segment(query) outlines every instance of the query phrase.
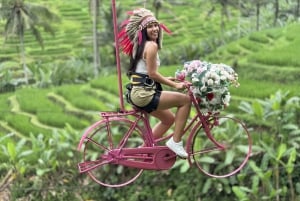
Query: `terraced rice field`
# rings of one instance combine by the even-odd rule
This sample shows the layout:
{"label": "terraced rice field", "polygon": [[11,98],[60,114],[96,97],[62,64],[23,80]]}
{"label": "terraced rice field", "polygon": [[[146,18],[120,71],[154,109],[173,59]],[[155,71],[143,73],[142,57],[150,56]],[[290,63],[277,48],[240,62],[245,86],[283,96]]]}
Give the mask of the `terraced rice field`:
{"label": "terraced rice field", "polygon": [[[0,95],[0,134],[14,133],[18,136],[27,136],[31,133],[50,133],[55,129],[63,129],[68,124],[81,131],[97,119],[99,111],[108,110],[115,110],[119,107],[118,90],[116,80],[116,75],[103,75],[87,84],[77,85],[66,85],[61,87],[44,89],[33,89],[29,88],[19,89],[15,92]],[[241,100],[250,100],[254,98],[264,98],[274,93],[279,89],[288,90],[295,94],[299,94],[298,79],[300,72],[300,60],[299,56],[300,38],[297,34],[300,30],[300,24],[295,24],[287,27],[271,29],[251,34],[239,40],[230,43],[225,46],[221,46],[212,53],[200,59],[207,60],[215,63],[220,62],[234,66],[240,77],[241,88],[232,89],[233,99],[232,111],[237,112],[237,106]],[[45,49],[41,50],[34,38],[28,33],[25,37],[26,52],[28,65],[38,62],[45,66],[53,61],[62,60],[79,54],[85,49],[92,51],[92,43],[91,22],[86,2],[77,0],[71,3],[63,1],[37,1],[32,1],[47,5],[61,17],[62,21],[54,25],[56,29],[55,38],[43,33]],[[220,15],[215,13],[207,19],[206,13],[198,12],[203,8],[194,1],[189,1],[171,8],[165,7],[159,14],[159,19],[173,31],[173,35],[164,37],[164,51],[172,53],[172,50],[179,50],[190,44],[189,49],[194,45],[199,46],[204,41],[218,36]],[[12,69],[16,76],[21,76],[22,72],[19,62],[18,41],[10,39],[0,50],[1,69]],[[118,3],[124,12],[134,7],[140,7],[144,4],[133,1],[125,0]],[[176,62],[166,68],[162,67],[162,72],[167,75],[172,75],[183,64]],[[237,26],[234,20],[228,23],[228,30],[233,29]],[[105,26],[101,24],[98,29],[102,30]],[[3,43],[3,37],[0,37],[0,43]],[[128,81],[124,75],[124,84]],[[174,55],[178,57],[182,55]]]}

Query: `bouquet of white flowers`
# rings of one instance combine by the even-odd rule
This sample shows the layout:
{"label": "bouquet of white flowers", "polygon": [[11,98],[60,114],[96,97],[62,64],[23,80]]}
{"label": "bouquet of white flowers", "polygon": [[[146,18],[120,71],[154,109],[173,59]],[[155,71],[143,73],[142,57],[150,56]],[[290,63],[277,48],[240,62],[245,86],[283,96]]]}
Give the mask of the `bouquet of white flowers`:
{"label": "bouquet of white flowers", "polygon": [[204,61],[197,60],[193,60],[185,63],[182,70],[177,70],[175,75],[176,79],[183,81],[187,78],[192,84],[192,90],[199,105],[202,113],[217,113],[221,110],[228,106],[230,101],[230,93],[228,88],[230,85],[239,86],[237,73],[229,66],[224,64],[214,64]]}

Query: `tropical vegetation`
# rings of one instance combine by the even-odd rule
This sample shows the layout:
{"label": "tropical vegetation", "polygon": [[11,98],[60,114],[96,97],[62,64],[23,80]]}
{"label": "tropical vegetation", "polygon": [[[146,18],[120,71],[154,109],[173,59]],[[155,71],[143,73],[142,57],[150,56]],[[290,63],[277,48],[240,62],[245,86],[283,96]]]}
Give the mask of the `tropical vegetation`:
{"label": "tropical vegetation", "polygon": [[[253,153],[246,167],[237,175],[224,179],[216,179],[205,176],[194,167],[190,168],[185,160],[178,160],[171,170],[158,172],[146,171],[135,183],[120,189],[102,187],[92,182],[90,178],[78,173],[77,165],[83,154],[77,150],[77,145],[84,130],[99,118],[98,111],[116,111],[120,105],[119,101],[114,48],[111,6],[110,1],[91,0],[87,2],[78,0],[67,1],[21,0],[0,0],[0,41],[2,45],[0,52],[0,200],[129,200],[133,201],[144,200],[199,200],[206,201],[219,200],[258,201],[263,200],[274,201],[300,201],[300,166],[299,162],[300,134],[300,99],[298,78],[300,73],[299,0],[250,1],[242,0],[225,0],[195,1],[169,0],[137,1],[127,0],[117,1],[118,24],[125,18],[127,10],[145,6],[155,12],[157,17],[173,32],[172,36],[164,36],[164,45],[160,54],[162,66],[160,70],[164,75],[173,76],[177,70],[182,68],[184,62],[197,59],[218,63],[224,63],[232,66],[239,76],[240,88],[229,88],[232,98],[229,106],[223,113],[234,115],[245,122],[253,138]],[[121,55],[123,85],[128,82],[124,72],[129,61]]]}

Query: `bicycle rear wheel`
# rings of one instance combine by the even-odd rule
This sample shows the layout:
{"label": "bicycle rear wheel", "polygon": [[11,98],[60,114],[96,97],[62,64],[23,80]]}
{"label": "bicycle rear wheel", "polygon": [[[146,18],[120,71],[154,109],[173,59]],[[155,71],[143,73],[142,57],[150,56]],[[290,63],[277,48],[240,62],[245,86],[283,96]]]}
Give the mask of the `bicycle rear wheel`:
{"label": "bicycle rear wheel", "polygon": [[216,141],[220,145],[217,145],[210,140],[202,127],[198,127],[193,134],[192,145],[190,149],[191,156],[190,160],[195,163],[198,168],[205,174],[212,177],[221,178],[228,177],[233,175],[240,171],[246,163],[251,153],[251,138],[248,132],[246,127],[238,120],[234,118],[230,117],[218,117],[209,121],[210,132],[212,136]]}
{"label": "bicycle rear wheel", "polygon": [[[143,170],[136,168],[128,167],[121,165],[115,164],[110,161],[107,153],[111,150],[120,148],[121,145],[123,149],[124,148],[135,148],[143,144],[142,131],[136,127],[133,128],[133,123],[130,120],[126,119],[115,118],[108,121],[102,121],[95,124],[86,132],[90,132],[89,133],[86,139],[83,157],[84,161],[88,163],[92,161],[97,161],[97,164],[102,164],[98,166],[98,167],[88,171],[88,175],[96,182],[104,186],[111,187],[121,187],[133,182],[142,174]],[[129,132],[130,129],[133,129],[132,132]]]}

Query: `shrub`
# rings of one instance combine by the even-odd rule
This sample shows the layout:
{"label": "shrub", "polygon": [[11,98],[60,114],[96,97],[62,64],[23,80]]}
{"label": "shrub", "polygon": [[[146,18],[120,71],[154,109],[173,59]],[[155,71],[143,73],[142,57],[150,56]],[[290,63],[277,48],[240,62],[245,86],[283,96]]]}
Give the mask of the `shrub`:
{"label": "shrub", "polygon": [[77,117],[73,115],[67,113],[61,113],[53,112],[55,113],[47,112],[49,113],[42,112],[38,112],[36,115],[40,122],[50,126],[58,128],[62,128],[66,126],[66,124],[69,124],[76,129],[82,129],[89,125],[90,123],[89,121],[82,118]]}
{"label": "shrub", "polygon": [[300,58],[298,57],[298,53],[300,50],[300,40],[296,40],[298,41],[295,41],[291,44],[286,45],[285,47],[281,47],[270,51],[264,52],[263,54],[259,52],[249,57],[249,61],[253,61],[268,65],[287,66],[300,66]]}
{"label": "shrub", "polygon": [[24,136],[28,136],[31,134],[29,133],[38,134],[42,133],[46,134],[50,134],[51,132],[50,130],[46,129],[36,126],[31,123],[31,118],[27,116],[26,115],[9,113],[5,115],[5,121],[13,128],[24,135]]}
{"label": "shrub", "polygon": [[85,86],[73,85],[64,85],[66,86],[59,87],[57,90],[57,94],[65,98],[66,102],[67,101],[76,107],[85,110],[93,110],[95,111],[104,110],[103,105],[102,105],[100,100],[97,100],[96,98],[89,96],[88,98],[87,95],[80,89]]}
{"label": "shrub", "polygon": [[269,43],[269,39],[264,35],[264,33],[259,32],[255,32],[251,34],[250,33],[249,39],[252,41],[260,43],[265,44]]}
{"label": "shrub", "polygon": [[252,51],[250,52],[255,52],[261,50],[262,46],[261,44],[251,42],[251,41],[246,38],[242,39],[239,42],[241,46],[247,50]]}
{"label": "shrub", "polygon": [[48,112],[52,113],[57,112],[62,112],[62,108],[57,105],[56,105],[47,98],[47,93],[51,92],[50,91],[49,89],[43,89],[29,88],[25,88],[17,91],[16,95],[19,106],[20,104],[20,109],[26,112],[33,114],[37,114],[39,112],[37,111],[46,113]]}

